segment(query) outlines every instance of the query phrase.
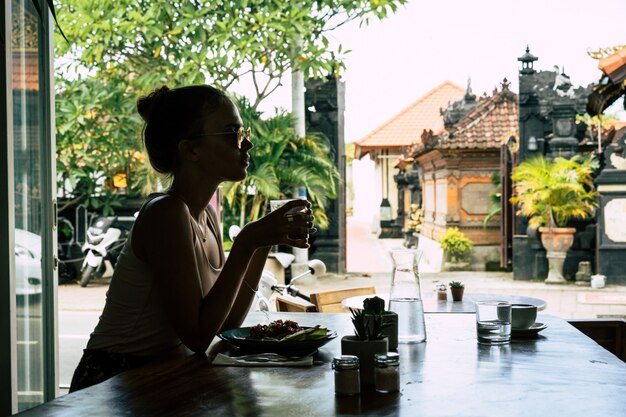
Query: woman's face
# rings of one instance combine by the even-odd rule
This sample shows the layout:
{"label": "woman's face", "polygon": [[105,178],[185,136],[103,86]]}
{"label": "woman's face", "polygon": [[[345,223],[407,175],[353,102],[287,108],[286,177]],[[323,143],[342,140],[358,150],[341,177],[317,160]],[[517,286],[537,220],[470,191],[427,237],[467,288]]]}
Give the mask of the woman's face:
{"label": "woman's face", "polygon": [[197,139],[198,165],[202,171],[211,177],[224,181],[242,181],[246,176],[249,163],[249,156],[248,152],[253,146],[249,140],[245,139],[241,142],[241,150],[238,146],[237,133],[243,124],[236,106],[229,101],[219,106],[218,110],[213,110],[203,122],[201,132],[203,136]]}

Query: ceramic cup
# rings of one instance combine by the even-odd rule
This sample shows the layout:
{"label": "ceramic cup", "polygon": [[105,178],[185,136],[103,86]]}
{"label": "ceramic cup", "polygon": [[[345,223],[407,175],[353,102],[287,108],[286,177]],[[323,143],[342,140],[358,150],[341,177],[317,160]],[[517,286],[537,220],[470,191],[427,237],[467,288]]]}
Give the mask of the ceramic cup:
{"label": "ceramic cup", "polygon": [[531,327],[535,322],[537,314],[537,307],[533,305],[529,304],[512,304],[511,313],[511,325],[513,329],[527,329]]}

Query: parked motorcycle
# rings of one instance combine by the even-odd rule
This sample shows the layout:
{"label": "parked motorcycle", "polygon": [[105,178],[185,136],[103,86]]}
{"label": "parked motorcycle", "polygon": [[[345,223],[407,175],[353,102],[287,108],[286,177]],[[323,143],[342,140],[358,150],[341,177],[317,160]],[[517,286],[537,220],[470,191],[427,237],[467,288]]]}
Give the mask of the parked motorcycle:
{"label": "parked motorcycle", "polygon": [[85,257],[82,266],[80,274],[80,286],[85,288],[93,277],[102,277],[106,269],[106,263],[109,262],[112,268],[114,267],[122,247],[126,239],[126,235],[125,231],[117,227],[112,227],[117,220],[117,217],[95,217],[91,224],[87,230],[87,239],[85,243],[82,247],[82,251]]}
{"label": "parked motorcycle", "polygon": [[[291,278],[288,284],[278,284],[277,278],[271,271],[264,269],[250,311],[276,311],[270,300],[274,293],[282,295],[287,294],[310,301],[310,297],[300,292],[298,288],[294,285],[299,280],[301,282],[308,281],[326,273],[326,265],[320,259],[313,259],[308,262],[308,270],[303,273]],[[289,253],[277,252],[273,255],[286,270],[295,259],[295,256]],[[231,225],[228,232],[231,241],[233,241],[242,229],[236,225]]]}

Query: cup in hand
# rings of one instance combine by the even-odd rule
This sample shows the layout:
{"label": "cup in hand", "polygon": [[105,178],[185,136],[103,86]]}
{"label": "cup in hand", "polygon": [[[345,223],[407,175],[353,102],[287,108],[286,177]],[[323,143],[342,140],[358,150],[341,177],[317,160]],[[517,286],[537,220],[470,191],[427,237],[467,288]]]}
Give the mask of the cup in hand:
{"label": "cup in hand", "polygon": [[270,200],[270,211],[272,211],[272,212],[278,209],[293,199],[283,199],[281,200]]}
{"label": "cup in hand", "polygon": [[[290,201],[295,199],[283,199],[281,200],[270,200],[270,211],[274,211],[278,209]],[[308,234],[297,234],[289,236],[293,239],[308,239]],[[287,216],[295,214],[303,210],[301,207],[297,207],[292,209],[286,213]]]}
{"label": "cup in hand", "polygon": [[537,307],[533,305],[529,304],[512,304],[511,309],[511,326],[513,330],[522,330],[530,328],[534,324],[536,320],[537,312]]}
{"label": "cup in hand", "polygon": [[503,301],[480,301],[476,303],[476,314],[477,336],[478,342],[482,344],[499,345],[509,343],[511,338],[511,304]]}

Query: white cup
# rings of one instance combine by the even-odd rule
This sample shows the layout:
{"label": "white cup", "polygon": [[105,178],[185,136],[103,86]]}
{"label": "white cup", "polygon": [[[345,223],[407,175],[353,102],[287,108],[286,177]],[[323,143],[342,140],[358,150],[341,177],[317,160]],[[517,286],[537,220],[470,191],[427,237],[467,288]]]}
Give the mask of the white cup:
{"label": "white cup", "polygon": [[272,212],[278,209],[290,201],[294,200],[292,199],[283,199],[281,200],[270,200],[270,211],[272,211]]}
{"label": "white cup", "polygon": [[591,276],[591,287],[594,288],[602,288],[605,286],[606,280],[606,276],[598,274]]}

